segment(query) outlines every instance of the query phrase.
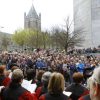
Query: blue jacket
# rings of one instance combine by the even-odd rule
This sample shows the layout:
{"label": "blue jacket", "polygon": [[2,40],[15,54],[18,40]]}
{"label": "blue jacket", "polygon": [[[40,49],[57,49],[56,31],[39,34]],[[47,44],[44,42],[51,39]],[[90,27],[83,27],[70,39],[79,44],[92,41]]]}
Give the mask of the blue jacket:
{"label": "blue jacket", "polygon": [[77,71],[81,72],[82,73],[83,73],[85,65],[84,63],[79,63],[77,69]]}

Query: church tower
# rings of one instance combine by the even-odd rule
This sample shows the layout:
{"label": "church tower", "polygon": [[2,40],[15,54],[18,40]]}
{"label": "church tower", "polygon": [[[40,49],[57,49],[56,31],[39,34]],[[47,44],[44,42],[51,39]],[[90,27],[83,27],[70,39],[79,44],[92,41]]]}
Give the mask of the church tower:
{"label": "church tower", "polygon": [[35,9],[33,3],[31,7],[31,8],[28,13],[27,15],[25,11],[24,16],[24,29],[28,29],[41,31],[41,14],[38,15]]}

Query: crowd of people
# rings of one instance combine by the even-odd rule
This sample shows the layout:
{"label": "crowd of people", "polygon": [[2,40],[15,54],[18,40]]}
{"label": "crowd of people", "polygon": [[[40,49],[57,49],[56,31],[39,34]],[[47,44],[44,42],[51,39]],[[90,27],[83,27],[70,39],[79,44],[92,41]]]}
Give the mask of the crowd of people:
{"label": "crowd of people", "polygon": [[73,54],[82,54],[95,53],[100,53],[100,46],[97,47],[99,48],[94,48],[96,47],[92,48],[82,49],[70,49],[68,53]]}
{"label": "crowd of people", "polygon": [[[44,50],[39,50],[41,51],[35,51],[31,54],[27,53],[8,53],[8,52],[0,54],[0,99],[3,100],[99,100],[100,92],[100,85],[99,87],[100,81],[100,58],[99,56],[85,55],[69,55],[64,53],[64,52]],[[31,81],[31,84],[36,84],[36,89],[32,93],[30,92],[22,86],[23,80]],[[64,91],[72,93],[71,94],[70,96],[66,95],[63,93]]]}

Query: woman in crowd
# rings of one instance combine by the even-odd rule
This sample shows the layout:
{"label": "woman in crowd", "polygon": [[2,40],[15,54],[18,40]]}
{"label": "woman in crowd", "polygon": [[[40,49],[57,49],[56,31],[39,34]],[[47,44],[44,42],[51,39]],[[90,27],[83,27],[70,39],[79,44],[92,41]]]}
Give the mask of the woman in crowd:
{"label": "woman in crowd", "polygon": [[37,88],[41,86],[42,86],[42,80],[41,82],[42,76],[44,73],[44,71],[43,70],[39,70],[38,74],[37,75],[37,81],[36,82]]}
{"label": "woman in crowd", "polygon": [[43,94],[47,93],[48,91],[48,84],[51,74],[51,72],[47,71],[49,72],[45,72],[42,76],[42,82],[43,86],[37,88],[36,93],[37,98],[38,98]]}
{"label": "woman in crowd", "polygon": [[81,72],[77,72],[73,74],[73,79],[74,83],[73,83],[69,86],[66,88],[66,91],[72,92],[72,95],[69,97],[73,100],[78,100],[78,98],[84,95],[89,94],[89,93],[88,89],[81,85],[83,84],[81,84],[83,80],[83,74],[79,73]]}
{"label": "woman in crowd", "polygon": [[68,100],[68,97],[67,96],[63,94],[65,81],[64,82],[64,78],[62,74],[54,72],[51,76],[49,81],[48,88],[48,93],[45,94],[40,97],[39,100]]}

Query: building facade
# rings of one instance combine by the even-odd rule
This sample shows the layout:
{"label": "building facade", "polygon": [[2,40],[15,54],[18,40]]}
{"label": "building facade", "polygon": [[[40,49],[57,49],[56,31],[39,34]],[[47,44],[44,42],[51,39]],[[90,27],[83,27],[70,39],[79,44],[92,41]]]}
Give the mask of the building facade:
{"label": "building facade", "polygon": [[74,27],[75,31],[76,29],[81,27],[82,28],[83,28],[85,32],[84,33],[84,38],[83,47],[85,48],[92,47],[96,47],[100,45],[100,0],[73,0],[74,17]]}
{"label": "building facade", "polygon": [[32,6],[30,10],[29,10],[28,14],[24,13],[24,29],[28,29],[41,31],[41,14],[38,15],[33,5]]}

